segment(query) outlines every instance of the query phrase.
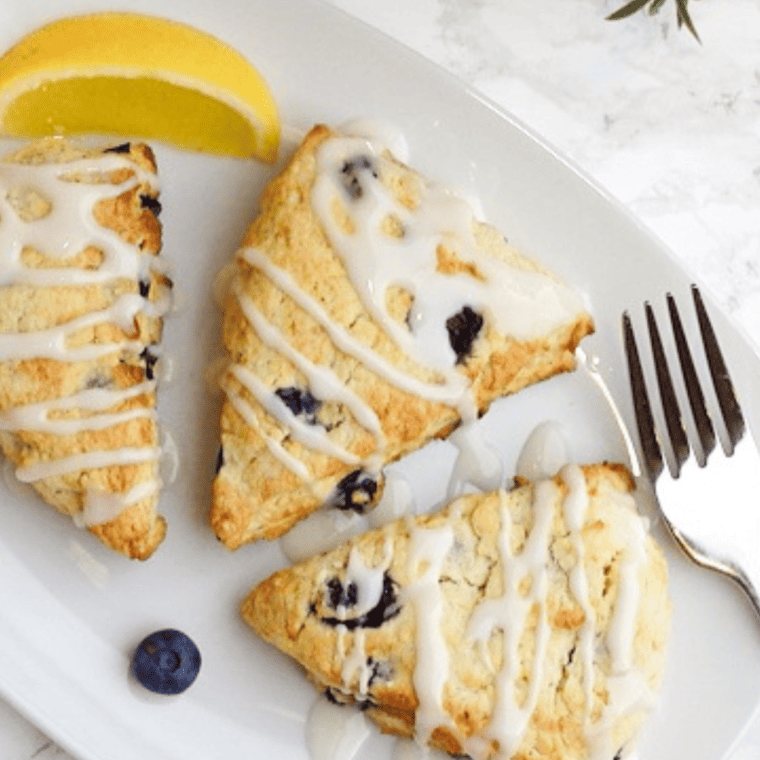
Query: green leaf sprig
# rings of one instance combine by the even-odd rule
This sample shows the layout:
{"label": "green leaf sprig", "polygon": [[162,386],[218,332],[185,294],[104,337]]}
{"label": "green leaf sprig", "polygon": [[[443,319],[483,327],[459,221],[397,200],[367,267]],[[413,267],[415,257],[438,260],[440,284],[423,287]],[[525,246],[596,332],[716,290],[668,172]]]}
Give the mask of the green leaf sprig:
{"label": "green leaf sprig", "polygon": [[[666,0],[631,0],[613,13],[608,16],[606,20],[619,20],[628,17],[642,9],[648,5],[648,11],[649,15],[653,15],[659,12],[660,8],[665,4]],[[697,41],[701,43],[701,41],[687,9],[688,0],[675,0],[677,16],[677,23],[679,28],[685,26]]]}

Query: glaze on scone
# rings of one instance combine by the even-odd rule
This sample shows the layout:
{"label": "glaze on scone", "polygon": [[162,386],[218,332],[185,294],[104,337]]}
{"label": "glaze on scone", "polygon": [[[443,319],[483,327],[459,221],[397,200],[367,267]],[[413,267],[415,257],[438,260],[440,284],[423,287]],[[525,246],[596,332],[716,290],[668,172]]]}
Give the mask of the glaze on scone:
{"label": "glaze on scone", "polygon": [[231,362],[222,379],[221,450],[210,518],[217,535],[230,549],[260,538],[275,539],[323,504],[361,511],[380,498],[383,466],[452,431],[460,422],[475,419],[495,399],[574,366],[573,350],[594,327],[578,296],[510,247],[495,229],[474,219],[470,205],[447,189],[431,183],[368,139],[345,136],[319,125],[309,133],[282,174],[265,190],[258,218],[250,226],[237,257],[237,275],[226,303],[223,338]]}
{"label": "glaze on scone", "polygon": [[22,482],[31,483],[46,501],[90,531],[112,549],[131,558],[146,559],[164,538],[165,522],[158,514],[160,441],[155,412],[156,392],[155,364],[171,283],[158,267],[161,242],[156,164],[151,150],[143,144],[126,144],[105,150],[81,149],[62,139],[46,139],[27,146],[0,161],[0,446]]}
{"label": "glaze on scone", "polygon": [[260,636],[300,663],[315,686],[336,701],[357,704],[385,731],[413,738],[453,754],[480,759],[580,760],[628,756],[641,722],[652,707],[664,665],[669,616],[666,561],[636,509],[629,472],[619,465],[568,466],[551,480],[519,484],[514,490],[462,496],[436,514],[403,519],[355,538],[339,548],[276,573],[256,587],[242,603],[242,615]]}

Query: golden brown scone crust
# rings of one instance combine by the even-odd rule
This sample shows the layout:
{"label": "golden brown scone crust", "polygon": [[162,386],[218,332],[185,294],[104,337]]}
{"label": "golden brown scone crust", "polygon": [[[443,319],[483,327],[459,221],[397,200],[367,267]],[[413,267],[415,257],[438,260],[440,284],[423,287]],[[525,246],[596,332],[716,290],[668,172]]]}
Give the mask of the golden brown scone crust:
{"label": "golden brown scone crust", "polygon": [[[226,381],[254,411],[258,430],[247,423],[225,397],[221,413],[221,467],[214,482],[210,521],[220,540],[232,550],[249,541],[277,538],[335,494],[343,478],[365,480],[367,471],[301,444],[231,376]],[[319,147],[335,133],[323,125],[311,130],[282,174],[265,189],[259,215],[247,232],[241,248],[253,248],[291,276],[296,285],[320,304],[334,323],[347,329],[351,336],[406,374],[429,383],[438,379],[431,370],[421,367],[402,352],[367,309],[352,285],[342,260],[330,244],[311,202]],[[293,348],[315,364],[329,368],[374,411],[381,424],[385,444],[381,465],[397,460],[435,438],[446,437],[461,421],[454,406],[423,398],[395,386],[337,346],[323,327],[259,269],[237,256],[240,288],[263,316],[286,336]],[[594,329],[590,315],[581,312],[574,321],[541,338],[522,343],[485,328],[458,369],[472,381],[474,400],[481,414],[497,398],[574,367],[574,351],[579,341]],[[245,316],[235,295],[227,298],[223,332],[224,343],[232,361],[251,370],[271,391],[306,387],[304,375],[290,360],[261,340]],[[376,440],[341,403],[323,403],[315,413],[315,422],[329,431],[328,438],[363,461],[375,451]],[[420,175],[393,159],[381,179],[403,206],[413,208],[419,201]],[[538,268],[507,245],[496,229],[476,222],[472,228],[479,248],[530,271]],[[274,456],[266,438],[273,440],[308,468],[310,485]],[[468,266],[442,245],[438,252],[438,271],[452,274]],[[400,290],[390,292],[390,312],[403,322],[408,308],[407,294]],[[358,498],[376,502],[382,492],[382,475],[375,474]]]}
{"label": "golden brown scone crust", "polygon": [[[629,539],[631,513],[640,521],[629,493],[633,480],[623,466],[605,464],[582,467],[589,501],[579,532],[569,529],[564,475],[556,477],[546,565],[548,570],[545,597],[525,618],[515,684],[521,703],[531,679],[539,616],[546,614],[548,634],[535,706],[513,755],[504,753],[489,730],[498,693],[497,679],[504,667],[502,630],[496,625],[485,645],[474,636],[480,605],[493,604],[504,596],[503,572],[514,573],[538,522],[535,483],[522,483],[504,497],[498,493],[466,495],[438,513],[399,521],[357,537],[334,550],[273,574],[251,591],[240,607],[243,617],[259,635],[301,664],[314,685],[336,701],[359,704],[384,732],[412,737],[420,701],[413,682],[418,649],[416,607],[410,600],[413,586],[427,564],[413,561],[413,532],[453,527],[453,538],[437,579],[443,605],[440,630],[449,661],[441,702],[447,723],[432,727],[430,744],[454,755],[471,752],[473,738],[483,741],[474,757],[527,760],[582,760],[594,756],[585,726],[609,721],[609,758],[631,741],[650,706],[643,704],[628,712],[624,696],[615,697],[615,677],[608,645],[620,599],[631,593],[622,580],[632,551]],[[631,658],[647,689],[657,689],[664,667],[669,621],[666,562],[643,522],[643,555],[634,576],[638,596],[631,631]],[[383,569],[384,592],[373,612],[363,612],[365,624],[353,625],[352,605],[362,610],[361,573],[349,576],[349,566],[359,556],[364,567]],[[593,690],[589,709],[583,663],[584,636],[593,635]],[[511,557],[505,560],[499,546],[503,509],[511,516],[508,535]],[[581,542],[588,607],[578,595],[578,538]],[[520,589],[526,593],[538,579],[535,573],[521,579]],[[591,632],[584,629],[589,607],[595,620]],[[342,611],[334,603],[342,598]]]}
{"label": "golden brown scone crust", "polygon": [[[143,345],[146,352],[120,350],[92,360],[70,361],[46,358],[0,361],[0,413],[33,403],[62,399],[89,388],[126,389],[152,378],[154,357],[148,349],[161,340],[162,319],[139,311],[129,332],[116,324],[102,323],[78,331],[67,339],[69,348],[129,340]],[[13,334],[52,328],[91,312],[106,309],[121,295],[145,290],[151,303],[165,296],[172,284],[166,276],[151,270],[149,283],[122,278],[101,284],[41,286],[30,284],[11,284],[0,287],[0,333]],[[159,430],[154,416],[141,416],[98,430],[86,430],[61,435],[39,430],[8,430],[0,432],[0,448],[14,466],[21,468],[82,453],[132,447],[159,447]],[[97,202],[92,212],[98,225],[113,231],[146,256],[157,257],[161,248],[157,182],[147,179]],[[56,509],[75,518],[82,512],[87,491],[124,494],[137,484],[159,478],[156,461],[79,470],[35,481],[32,486]],[[163,539],[167,524],[156,512],[159,494],[154,493],[129,506],[110,522],[87,527],[106,545],[129,558],[147,559]],[[98,159],[111,151],[76,147],[65,139],[45,139],[34,143],[5,158],[4,162],[34,165],[64,164],[81,159]],[[157,174],[153,151],[142,143],[119,145],[114,152],[123,158],[123,166],[90,176],[75,177],[75,182],[118,185],[135,176],[133,165],[149,175]],[[63,267],[95,270],[103,260],[103,251],[93,245],[62,260],[59,252],[24,248],[23,263],[32,268]],[[19,193],[16,208],[21,218],[43,217],[47,211],[39,195]],[[155,409],[157,396],[153,390],[121,401],[106,412],[124,412],[135,408]],[[92,413],[76,407],[65,412],[66,418],[79,419]]]}

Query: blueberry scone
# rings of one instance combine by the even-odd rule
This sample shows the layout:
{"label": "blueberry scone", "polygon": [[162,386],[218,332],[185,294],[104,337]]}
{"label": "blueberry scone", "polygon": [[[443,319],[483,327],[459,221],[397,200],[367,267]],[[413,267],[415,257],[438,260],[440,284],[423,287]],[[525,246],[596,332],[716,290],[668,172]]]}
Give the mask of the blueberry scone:
{"label": "blueberry scone", "polygon": [[102,150],[78,148],[64,139],[47,139],[25,147],[0,161],[0,446],[21,481],[32,484],[46,501],[87,529],[114,550],[131,558],[147,558],[164,538],[165,522],[158,514],[160,434],[156,422],[156,359],[171,283],[159,266],[161,235],[156,167],[152,151],[143,144],[125,144]]}
{"label": "blueberry scone", "polygon": [[222,379],[221,443],[210,518],[217,535],[230,549],[261,538],[274,539],[322,505],[361,512],[377,502],[381,493],[383,466],[452,431],[461,422],[478,418],[494,399],[574,366],[573,353],[580,339],[593,330],[592,321],[577,294],[508,245],[494,228],[475,219],[471,205],[446,188],[426,180],[373,139],[349,136],[319,125],[310,131],[283,172],[265,189],[258,218],[251,225],[236,256],[237,274],[226,300],[223,339],[231,361]]}
{"label": "blueberry scone", "polygon": [[276,573],[256,587],[242,603],[242,615],[258,634],[303,665],[313,683],[333,700],[361,707],[386,732],[407,736],[455,755],[480,759],[558,760],[627,757],[641,722],[652,707],[663,670],[669,623],[666,562],[635,505],[630,474],[618,465],[568,466],[552,479],[518,484],[513,490],[464,495],[436,514],[403,519],[355,538],[337,549]]}

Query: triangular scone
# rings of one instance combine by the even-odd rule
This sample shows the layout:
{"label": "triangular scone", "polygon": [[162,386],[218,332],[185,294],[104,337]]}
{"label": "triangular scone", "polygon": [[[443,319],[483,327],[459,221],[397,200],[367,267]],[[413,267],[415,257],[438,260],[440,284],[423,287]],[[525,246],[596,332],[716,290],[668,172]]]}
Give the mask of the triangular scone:
{"label": "triangular scone", "polygon": [[48,139],[27,146],[0,162],[0,446],[21,480],[32,484],[46,501],[87,528],[111,548],[131,558],[147,558],[164,538],[165,521],[157,515],[160,443],[156,417],[155,346],[160,340],[171,283],[158,267],[161,232],[155,159],[147,145],[125,144],[104,150],[81,149],[62,139]]}
{"label": "triangular scone", "polygon": [[322,125],[311,130],[282,174],[265,189],[258,218],[250,226],[237,257],[237,275],[226,303],[223,340],[232,361],[222,378],[221,448],[209,519],[218,536],[230,549],[260,538],[274,539],[323,504],[359,511],[380,498],[383,466],[452,431],[461,422],[484,412],[492,400],[574,366],[573,349],[594,326],[580,299],[567,287],[510,247],[495,229],[474,219],[472,206],[445,188],[432,184],[369,139],[343,136]]}
{"label": "triangular scone", "polygon": [[552,480],[522,484],[511,491],[461,496],[440,513],[401,520],[358,537],[339,548],[274,574],[254,589],[241,606],[243,617],[262,637],[301,663],[316,686],[338,701],[356,703],[386,731],[416,738],[459,757],[547,760],[623,757],[652,703],[663,670],[669,622],[666,564],[631,496],[632,478],[622,466],[595,465],[585,467],[567,466]]}

